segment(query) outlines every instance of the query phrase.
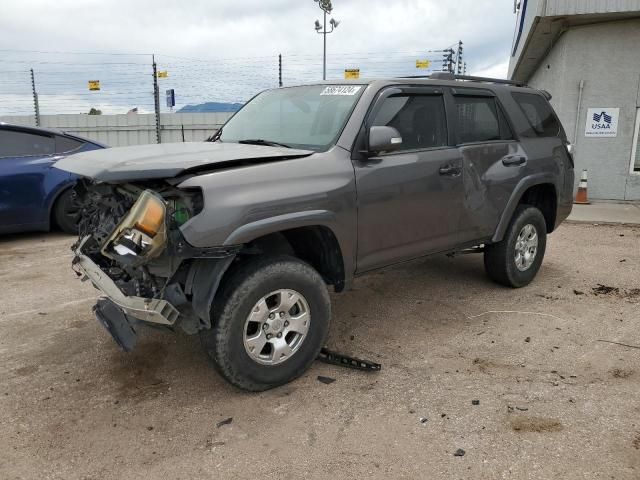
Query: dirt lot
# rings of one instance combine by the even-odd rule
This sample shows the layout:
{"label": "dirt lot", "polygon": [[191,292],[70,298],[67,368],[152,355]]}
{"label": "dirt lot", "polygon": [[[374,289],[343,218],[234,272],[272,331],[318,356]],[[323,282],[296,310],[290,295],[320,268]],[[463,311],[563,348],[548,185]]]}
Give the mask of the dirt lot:
{"label": "dirt lot", "polygon": [[[334,316],[330,347],[383,362],[383,371],[369,374],[316,363],[304,377],[288,386],[260,394],[241,393],[228,385],[212,370],[195,337],[149,332],[133,354],[121,354],[91,315],[96,290],[76,280],[70,268],[69,237],[52,234],[11,236],[0,241],[0,479],[38,479],[355,478],[523,478],[542,479],[597,478],[640,479],[640,350],[599,340],[640,345],[640,227],[568,225],[552,235],[546,260],[534,285],[518,291],[494,286],[484,277],[481,256],[439,257],[414,262],[358,279],[353,291],[333,298]],[[329,385],[317,381],[318,374],[337,379]],[[453,456],[457,449],[464,449],[464,456]],[[229,417],[233,422],[216,426]]]}

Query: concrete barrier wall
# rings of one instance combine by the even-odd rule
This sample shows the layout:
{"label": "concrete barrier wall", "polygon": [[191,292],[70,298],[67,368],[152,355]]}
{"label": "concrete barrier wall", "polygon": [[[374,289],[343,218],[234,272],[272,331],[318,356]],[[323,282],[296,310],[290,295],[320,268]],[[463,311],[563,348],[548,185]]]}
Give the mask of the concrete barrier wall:
{"label": "concrete barrier wall", "polygon": [[[63,114],[59,115],[41,115],[41,127],[59,129],[101,142],[113,147],[156,143],[155,116],[150,114],[92,115],[80,114]],[[230,117],[232,113],[168,113],[161,115],[161,135],[162,143],[202,141],[213,133]],[[22,125],[35,126],[35,118],[31,116],[0,116],[0,122]]]}

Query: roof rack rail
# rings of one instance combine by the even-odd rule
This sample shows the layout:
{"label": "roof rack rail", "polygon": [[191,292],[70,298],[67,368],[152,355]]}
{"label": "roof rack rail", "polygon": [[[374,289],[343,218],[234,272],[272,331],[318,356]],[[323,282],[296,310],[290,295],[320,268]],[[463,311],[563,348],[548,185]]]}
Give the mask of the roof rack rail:
{"label": "roof rack rail", "polygon": [[503,84],[523,87],[528,85],[524,82],[513,80],[499,79],[486,77],[459,75],[448,72],[436,72],[430,75],[410,76],[402,78],[427,78],[441,80],[460,80],[478,82],[483,82],[499,84]]}

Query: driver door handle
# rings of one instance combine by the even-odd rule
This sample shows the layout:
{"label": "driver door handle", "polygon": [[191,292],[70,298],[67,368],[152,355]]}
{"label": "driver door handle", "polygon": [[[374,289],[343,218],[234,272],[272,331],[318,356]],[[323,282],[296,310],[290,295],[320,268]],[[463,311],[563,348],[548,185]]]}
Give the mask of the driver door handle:
{"label": "driver door handle", "polygon": [[441,175],[452,176],[456,176],[460,174],[461,173],[461,169],[462,168],[451,165],[445,165],[439,169],[439,174]]}
{"label": "driver door handle", "polygon": [[508,155],[504,157],[503,156],[502,162],[504,166],[518,166],[526,164],[527,160],[526,156],[520,155]]}

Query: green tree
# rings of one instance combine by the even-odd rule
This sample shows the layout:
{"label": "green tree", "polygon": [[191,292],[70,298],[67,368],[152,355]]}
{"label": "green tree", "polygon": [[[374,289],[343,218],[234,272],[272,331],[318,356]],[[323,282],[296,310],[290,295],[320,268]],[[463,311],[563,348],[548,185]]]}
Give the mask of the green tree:
{"label": "green tree", "polygon": [[102,111],[93,107],[92,107],[88,113],[90,115],[102,115]]}

